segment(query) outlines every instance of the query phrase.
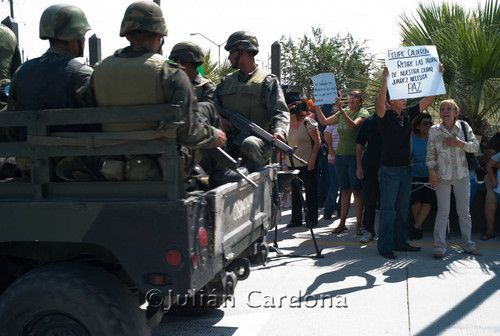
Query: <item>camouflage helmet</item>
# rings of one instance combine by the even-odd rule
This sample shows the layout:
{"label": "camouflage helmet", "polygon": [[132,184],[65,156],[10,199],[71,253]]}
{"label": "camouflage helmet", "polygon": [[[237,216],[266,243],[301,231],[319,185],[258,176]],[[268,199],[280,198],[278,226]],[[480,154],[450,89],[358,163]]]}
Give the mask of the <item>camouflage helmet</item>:
{"label": "camouflage helmet", "polygon": [[236,47],[241,50],[251,51],[257,54],[259,50],[259,45],[256,37],[253,33],[246,31],[237,31],[229,36],[225,46],[225,50],[229,51],[232,47]]}
{"label": "camouflage helmet", "polygon": [[182,62],[195,63],[200,63],[200,64],[204,62],[204,54],[199,46],[189,41],[180,42],[175,45],[171,51],[169,58],[173,60],[177,58]]}
{"label": "camouflage helmet", "polygon": [[68,41],[79,40],[85,37],[86,32],[91,29],[84,12],[80,8],[73,5],[63,4],[57,4],[49,7],[43,12],[40,20],[39,33],[40,39],[55,39]]}
{"label": "camouflage helmet", "polygon": [[151,1],[138,1],[131,4],[126,10],[121,25],[120,34],[121,38],[129,32],[137,30],[143,30],[167,36],[168,30],[160,6]]}

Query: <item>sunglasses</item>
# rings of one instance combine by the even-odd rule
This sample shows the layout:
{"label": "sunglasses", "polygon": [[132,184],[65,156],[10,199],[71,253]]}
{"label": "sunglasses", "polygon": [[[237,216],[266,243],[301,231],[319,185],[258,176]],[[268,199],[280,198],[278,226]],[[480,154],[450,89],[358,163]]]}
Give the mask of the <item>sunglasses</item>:
{"label": "sunglasses", "polygon": [[432,122],[428,121],[424,121],[420,123],[424,126],[432,126],[433,125]]}
{"label": "sunglasses", "polygon": [[230,49],[229,52],[230,55],[236,52],[239,52],[239,49],[235,48],[234,49]]}
{"label": "sunglasses", "polygon": [[350,97],[357,99],[361,98],[360,95],[356,94],[352,94],[352,93],[347,96]]}

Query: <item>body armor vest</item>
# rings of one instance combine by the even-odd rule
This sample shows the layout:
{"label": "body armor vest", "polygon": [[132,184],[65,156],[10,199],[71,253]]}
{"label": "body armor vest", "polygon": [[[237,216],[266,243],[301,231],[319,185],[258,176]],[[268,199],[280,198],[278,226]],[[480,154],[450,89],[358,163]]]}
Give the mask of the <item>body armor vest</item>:
{"label": "body armor vest", "polygon": [[[152,52],[136,57],[121,57],[111,56],[107,58],[95,68],[93,81],[97,102],[99,106],[112,106],[141,105],[160,104],[165,102],[161,80],[162,80],[161,74],[163,65],[165,61],[161,55]],[[135,131],[155,129],[159,126],[157,122],[136,122],[132,123],[115,123],[102,125],[104,131]]]}
{"label": "body armor vest", "polygon": [[75,81],[77,72],[84,65],[69,57],[57,62],[40,62],[40,58],[36,58],[32,60],[25,62],[16,75],[17,110],[36,110],[47,109],[70,108],[78,107],[75,96]]}
{"label": "body armor vest", "polygon": [[222,104],[225,109],[233,110],[239,113],[265,130],[269,131],[271,123],[271,115],[269,115],[263,95],[263,82],[268,75],[258,69],[247,82],[242,82],[238,80],[238,74],[234,73],[226,77],[221,93],[222,97]]}

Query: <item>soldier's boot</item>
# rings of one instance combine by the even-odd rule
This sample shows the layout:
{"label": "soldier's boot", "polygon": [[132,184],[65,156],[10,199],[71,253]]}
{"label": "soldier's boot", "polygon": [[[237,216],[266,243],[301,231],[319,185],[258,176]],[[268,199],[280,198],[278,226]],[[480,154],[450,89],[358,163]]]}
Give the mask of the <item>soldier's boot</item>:
{"label": "soldier's boot", "polygon": [[[226,183],[234,182],[238,182],[242,179],[241,175],[234,171],[230,169],[226,168],[218,167],[211,172],[209,179],[210,188],[215,188],[222,185]],[[248,175],[248,170],[244,167],[239,167],[238,170],[245,175]]]}

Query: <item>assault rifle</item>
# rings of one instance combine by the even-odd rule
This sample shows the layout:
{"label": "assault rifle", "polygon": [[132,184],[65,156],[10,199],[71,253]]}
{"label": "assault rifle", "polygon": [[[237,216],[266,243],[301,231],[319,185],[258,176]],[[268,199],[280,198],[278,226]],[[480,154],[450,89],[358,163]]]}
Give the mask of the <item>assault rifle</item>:
{"label": "assault rifle", "polygon": [[229,121],[239,132],[233,141],[236,145],[240,145],[246,137],[253,135],[261,139],[267,143],[270,144],[278,150],[294,158],[306,166],[308,162],[294,154],[297,147],[292,148],[285,143],[278,139],[273,140],[273,135],[263,129],[254,123],[250,121],[237,112],[224,109],[218,106],[217,105],[217,110],[221,116]]}

